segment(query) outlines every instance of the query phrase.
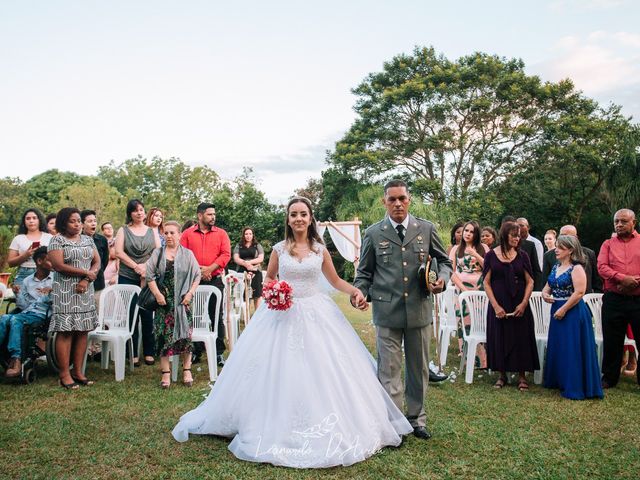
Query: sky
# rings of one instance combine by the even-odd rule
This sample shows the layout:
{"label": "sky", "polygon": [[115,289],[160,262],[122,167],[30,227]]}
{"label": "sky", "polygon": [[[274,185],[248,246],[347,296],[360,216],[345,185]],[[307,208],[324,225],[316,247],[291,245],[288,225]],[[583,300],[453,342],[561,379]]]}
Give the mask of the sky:
{"label": "sky", "polygon": [[431,46],[452,60],[477,51],[524,60],[527,72],[552,82],[571,77],[578,89],[603,104],[622,104],[624,114],[640,120],[640,2],[633,0],[585,0],[450,2],[423,0],[324,0],[320,2],[247,0],[243,2],[138,0],[0,1],[0,176],[27,178],[52,168],[90,175],[113,160],[117,164],[134,157],[178,157],[190,166],[207,165],[228,180],[240,174],[244,166],[253,168],[259,187],[273,203],[284,201],[311,178],[319,178],[327,153],[355,120],[353,89],[370,73],[382,70],[383,63],[402,53],[410,54],[415,46]]}

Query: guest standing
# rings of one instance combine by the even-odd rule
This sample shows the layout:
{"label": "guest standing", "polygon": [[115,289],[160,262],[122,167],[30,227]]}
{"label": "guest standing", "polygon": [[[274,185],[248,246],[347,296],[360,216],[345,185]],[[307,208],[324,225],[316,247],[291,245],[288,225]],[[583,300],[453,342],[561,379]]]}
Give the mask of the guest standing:
{"label": "guest standing", "polygon": [[[51,240],[48,249],[48,256],[54,271],[52,290],[52,309],[53,313],[49,328],[50,333],[57,332],[55,346],[56,358],[59,369],[59,384],[66,389],[77,389],[79,385],[89,385],[93,383],[86,378],[82,372],[87,342],[87,333],[97,327],[98,322],[93,293],[93,285],[100,267],[100,259],[94,243],[90,237],[81,234],[82,226],[79,209],[67,207],[60,210],[56,218],[56,230],[60,233]],[[70,372],[70,360],[74,366],[74,370]]]}
{"label": "guest standing", "polygon": [[[586,276],[586,293],[602,292],[602,280],[598,274],[597,269],[597,262],[595,252],[585,246],[581,246],[582,253],[585,257],[585,262],[583,266]],[[553,267],[557,262],[556,256],[554,250],[550,250],[543,255],[543,278],[547,280]],[[560,235],[568,235],[578,238],[578,233],[576,227],[572,225],[564,225],[560,230]]]}
{"label": "guest standing", "polygon": [[[480,228],[477,222],[471,221],[463,225],[462,242],[458,245],[454,246],[449,255],[450,260],[454,266],[454,272],[451,278],[456,287],[456,315],[458,319],[458,332],[459,348],[462,349],[463,337],[462,327],[469,333],[470,319],[467,304],[461,305],[457,299],[459,294],[464,291],[475,291],[482,290],[482,275],[485,254],[490,248],[480,242]],[[486,355],[484,345],[479,345],[478,350],[480,368],[486,368]],[[469,355],[475,356],[477,352],[469,352]]]}
{"label": "guest standing", "polygon": [[156,230],[161,242],[161,246],[165,247],[164,230],[164,226],[163,222],[164,218],[164,215],[160,208],[156,207],[150,208],[150,210],[146,218],[145,223],[148,226]]}
{"label": "guest standing", "polygon": [[[623,352],[624,339],[628,324],[630,324],[635,338],[640,340],[640,235],[635,231],[636,223],[635,213],[628,209],[621,209],[614,214],[614,226],[616,235],[603,243],[598,256],[598,271],[604,280],[604,291],[602,309],[603,342],[602,387],[607,388],[613,387],[618,383]],[[637,377],[640,384],[640,369],[637,369]]]}
{"label": "guest standing", "polygon": [[[224,285],[223,280],[224,270],[231,258],[230,240],[226,231],[219,227],[215,227],[216,215],[216,210],[214,205],[210,203],[201,203],[197,208],[198,223],[184,231],[180,241],[181,245],[191,250],[196,258],[201,269],[201,285],[214,285],[224,293]],[[219,308],[218,337],[216,343],[218,365],[223,366],[224,362],[223,352],[225,351],[225,330],[222,301],[218,306],[215,297],[212,296],[209,306],[209,314],[212,321],[215,317],[216,308]],[[194,363],[198,359],[203,347],[197,344],[194,348]]]}
{"label": "guest standing", "polygon": [[[145,211],[143,203],[136,199],[128,201],[126,209],[126,217],[127,225],[119,229],[116,235],[115,244],[116,255],[120,261],[120,268],[118,278],[118,284],[143,286],[146,269],[146,263],[154,249],[160,247],[160,241],[157,230],[144,225]],[[145,363],[151,366],[154,362],[153,313],[140,309],[139,316],[142,326],[142,340]],[[138,331],[135,327],[133,336],[134,356],[134,364],[138,366]],[[132,308],[130,321],[139,321],[131,317],[133,312]]]}
{"label": "guest standing", "polygon": [[554,229],[548,229],[544,236],[544,244],[548,252],[554,249],[556,245],[557,233]]}
{"label": "guest standing", "polygon": [[117,284],[119,268],[119,261],[117,258],[115,250],[115,239],[113,226],[110,222],[106,222],[101,225],[101,230],[104,237],[106,238],[109,250],[109,261],[104,271],[105,281],[106,285],[112,285]]}
{"label": "guest standing", "polygon": [[193,327],[193,314],[191,308],[191,303],[201,276],[200,267],[192,252],[180,245],[180,225],[174,221],[169,221],[164,226],[166,246],[155,250],[147,262],[146,271],[146,280],[159,305],[155,312],[154,325],[156,352],[159,356],[162,376],[161,387],[167,389],[170,385],[170,373],[169,356],[181,355],[183,360],[183,384],[190,387],[194,383],[191,371],[191,354],[192,350],[191,335]]}
{"label": "guest standing", "polygon": [[46,224],[46,230],[49,234],[53,236],[57,234],[58,233],[56,230],[55,225],[56,215],[55,213],[51,213],[46,216],[45,222]]}
{"label": "guest standing", "polygon": [[497,246],[498,235],[495,229],[486,226],[481,229],[481,242],[491,249]]}
{"label": "guest standing", "polygon": [[33,254],[39,246],[48,246],[51,239],[52,235],[46,232],[46,225],[44,217],[38,209],[30,208],[24,212],[18,230],[18,235],[13,238],[9,246],[7,262],[10,267],[18,267],[17,273],[13,281],[13,289],[17,293],[21,284],[26,277],[35,273],[36,269],[36,265],[32,257]]}
{"label": "guest standing", "polygon": [[457,222],[452,228],[450,234],[450,244],[446,251],[448,256],[452,248],[460,243],[462,239],[462,234],[464,222]]}
{"label": "guest standing", "polygon": [[487,314],[487,346],[488,368],[501,373],[495,385],[496,389],[504,387],[507,382],[506,372],[514,371],[519,373],[518,390],[527,391],[529,387],[525,372],[539,369],[539,362],[536,345],[534,321],[529,305],[529,299],[533,290],[533,281],[531,264],[527,254],[520,249],[520,229],[516,223],[507,221],[500,228],[500,245],[486,254],[484,260],[484,287],[490,302]]}
{"label": "guest standing", "polygon": [[264,251],[261,245],[257,241],[253,229],[249,227],[245,227],[242,233],[240,242],[235,247],[233,253],[233,259],[238,267],[240,272],[246,272],[252,276],[250,285],[252,290],[251,297],[253,299],[254,309],[257,309],[260,303],[262,292],[263,279],[262,274],[261,265],[264,260]]}
{"label": "guest standing", "polygon": [[576,400],[603,397],[591,313],[582,299],[586,289],[586,276],[583,266],[586,260],[576,236],[559,235],[555,252],[558,262],[553,268],[543,289],[542,294],[545,301],[552,304],[547,348],[546,365],[544,371],[544,387],[549,388],[558,388],[563,397]]}

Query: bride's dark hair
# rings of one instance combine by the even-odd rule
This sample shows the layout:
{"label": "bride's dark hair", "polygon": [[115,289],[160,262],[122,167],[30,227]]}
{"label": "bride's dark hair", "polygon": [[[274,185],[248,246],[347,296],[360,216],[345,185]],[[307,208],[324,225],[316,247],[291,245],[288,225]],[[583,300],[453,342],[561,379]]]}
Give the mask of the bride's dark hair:
{"label": "bride's dark hair", "polygon": [[304,197],[296,196],[290,199],[286,207],[285,228],[285,248],[288,250],[289,254],[293,256],[293,251],[295,244],[293,231],[288,222],[289,211],[291,206],[297,203],[302,203],[306,205],[309,211],[310,217],[310,223],[307,230],[307,240],[310,250],[318,254],[318,250],[315,246],[316,243],[322,244],[324,243],[318,233],[317,227],[310,200]]}

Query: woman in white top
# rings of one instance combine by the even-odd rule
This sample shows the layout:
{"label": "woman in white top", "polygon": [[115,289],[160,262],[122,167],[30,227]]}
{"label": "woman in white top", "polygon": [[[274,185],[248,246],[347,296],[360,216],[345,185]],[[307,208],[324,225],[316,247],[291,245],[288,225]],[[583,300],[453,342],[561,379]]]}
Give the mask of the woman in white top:
{"label": "woman in white top", "polygon": [[38,209],[30,208],[23,215],[18,230],[18,235],[14,237],[9,247],[8,258],[8,263],[10,267],[19,267],[13,283],[14,292],[18,292],[20,286],[25,278],[35,272],[36,266],[32,256],[36,249],[41,246],[47,246],[53,236],[46,232],[46,223],[43,215]]}

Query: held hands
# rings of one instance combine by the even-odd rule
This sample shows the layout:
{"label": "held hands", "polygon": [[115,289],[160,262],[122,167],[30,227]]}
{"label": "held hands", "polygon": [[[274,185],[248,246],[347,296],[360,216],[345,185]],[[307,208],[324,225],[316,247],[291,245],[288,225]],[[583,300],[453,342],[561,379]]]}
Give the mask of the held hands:
{"label": "held hands", "polygon": [[84,278],[78,282],[75,289],[76,293],[81,294],[86,292],[88,288],[89,282],[85,279]]}
{"label": "held hands", "polygon": [[552,295],[544,291],[542,293],[542,297],[545,302],[548,303],[552,304],[555,301]]}
{"label": "held hands", "polygon": [[356,289],[350,296],[350,301],[352,306],[360,310],[365,311],[368,309],[368,304],[364,296],[360,290]]}
{"label": "held hands", "polygon": [[521,317],[523,316],[527,306],[527,303],[526,303],[522,302],[524,303],[519,304],[514,311],[513,314],[514,317]]}
{"label": "held hands", "polygon": [[201,267],[201,274],[202,280],[206,281],[210,281],[212,277],[212,270],[208,267]]}
{"label": "held hands", "polygon": [[95,281],[97,277],[97,273],[93,271],[89,270],[88,270],[86,274],[84,275],[90,282]]}
{"label": "held hands", "polygon": [[[166,299],[162,293],[158,293],[157,295],[154,295],[156,300],[160,306],[164,306],[168,303],[166,303]],[[183,302],[184,304],[184,301]]]}
{"label": "held hands", "polygon": [[193,297],[193,295],[189,290],[184,296],[182,300],[181,304],[187,306],[190,304]]}
{"label": "held hands", "polygon": [[629,293],[633,290],[640,286],[640,276],[631,276],[629,275],[624,277],[622,281],[618,284],[617,288],[619,292],[624,293]]}

